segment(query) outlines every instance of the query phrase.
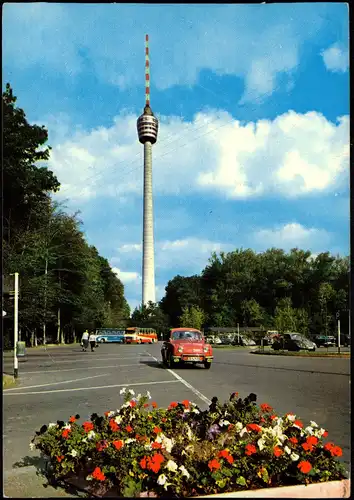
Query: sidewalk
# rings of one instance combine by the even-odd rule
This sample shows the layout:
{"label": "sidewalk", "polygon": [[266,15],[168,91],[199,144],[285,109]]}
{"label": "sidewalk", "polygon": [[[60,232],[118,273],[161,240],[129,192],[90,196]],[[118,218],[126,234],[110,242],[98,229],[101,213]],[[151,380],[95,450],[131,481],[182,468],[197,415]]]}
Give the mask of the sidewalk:
{"label": "sidewalk", "polygon": [[84,494],[74,491],[67,492],[61,488],[55,488],[47,484],[46,478],[38,473],[35,467],[25,467],[4,472],[3,493],[10,498],[56,498],[58,497],[83,498]]}

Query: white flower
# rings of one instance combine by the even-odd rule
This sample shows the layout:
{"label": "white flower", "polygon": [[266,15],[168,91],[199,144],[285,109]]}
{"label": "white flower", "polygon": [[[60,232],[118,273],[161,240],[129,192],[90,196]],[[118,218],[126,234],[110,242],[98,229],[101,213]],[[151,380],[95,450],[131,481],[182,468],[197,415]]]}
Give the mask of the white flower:
{"label": "white flower", "polygon": [[113,411],[109,411],[107,416],[109,417],[113,416],[115,412]]}
{"label": "white flower", "polygon": [[82,441],[83,443],[87,443],[87,438],[83,438]]}
{"label": "white flower", "polygon": [[122,420],[122,417],[119,415],[114,418],[116,419],[114,419],[117,424],[120,424]]}
{"label": "white flower", "polygon": [[302,430],[302,427],[298,425],[294,422],[293,425],[293,427],[295,427]]}
{"label": "white flower", "polygon": [[224,420],[222,419],[219,423],[220,426],[226,426],[230,425],[230,422],[228,420]]}
{"label": "white flower", "polygon": [[157,483],[160,485],[165,485],[165,484],[167,481],[167,476],[166,478],[165,474],[160,474],[157,480]]}
{"label": "white flower", "polygon": [[243,424],[241,422],[237,422],[235,425],[236,431],[239,431],[237,432],[241,431],[242,427],[243,429]]}
{"label": "white flower", "polygon": [[174,440],[169,438],[165,436],[163,436],[162,440],[162,444],[168,453],[171,453],[173,446],[175,442]]}
{"label": "white flower", "polygon": [[92,430],[90,431],[89,432],[87,436],[88,439],[91,439],[95,437],[96,433]]}
{"label": "white flower", "polygon": [[78,454],[78,452],[74,449],[70,452],[69,453],[72,457],[76,457]]}
{"label": "white flower", "polygon": [[127,403],[122,404],[121,408],[125,408],[130,407],[130,402],[125,402]]}
{"label": "white flower", "polygon": [[321,436],[327,431],[325,429],[321,428],[320,428],[318,432],[319,432],[320,436]]}
{"label": "white flower", "polygon": [[149,391],[147,391],[146,394],[146,395],[150,401],[151,398],[151,395]]}
{"label": "white flower", "polygon": [[32,450],[32,451],[36,448],[34,443],[30,443],[29,448],[30,446],[30,450]]}
{"label": "white flower", "polygon": [[291,453],[290,458],[292,459],[290,460],[297,461],[298,461],[300,457],[299,456],[299,455],[295,453]]}
{"label": "white flower", "polygon": [[285,446],[284,449],[285,452],[290,455],[292,453],[290,448],[287,446]]}
{"label": "white flower", "polygon": [[288,414],[286,418],[290,421],[293,422],[296,418],[297,417],[293,414]]}
{"label": "white flower", "polygon": [[192,411],[194,413],[199,414],[200,412],[197,408],[193,408]]}
{"label": "white flower", "polygon": [[134,390],[130,389],[128,391],[133,397],[135,394]]}
{"label": "white flower", "polygon": [[310,421],[310,425],[313,427],[317,428],[318,426],[318,424],[316,422],[312,421]]}
{"label": "white flower", "polygon": [[49,429],[53,427],[56,427],[58,425],[55,423],[49,423],[48,427]]}
{"label": "white flower", "polygon": [[178,465],[173,460],[169,460],[166,465],[166,467],[169,471],[174,472],[176,472],[178,468]]}
{"label": "white flower", "polygon": [[239,434],[241,437],[246,433],[248,433],[248,431],[246,427],[244,427],[239,433]]}
{"label": "white flower", "polygon": [[120,391],[120,393],[121,395],[126,393],[126,388],[122,388]]}
{"label": "white flower", "polygon": [[308,434],[313,435],[314,431],[314,429],[310,426],[309,426],[305,428],[305,432]]}
{"label": "white flower", "polygon": [[125,440],[125,444],[128,444],[132,442],[134,442],[137,440],[134,438],[127,438],[129,439]]}
{"label": "white flower", "polygon": [[261,451],[264,449],[265,443],[264,439],[260,438],[257,442],[258,446]]}
{"label": "white flower", "polygon": [[64,429],[71,429],[71,425],[70,424],[66,424],[63,428]]}
{"label": "white flower", "polygon": [[184,465],[181,465],[179,468],[179,470],[181,470],[183,476],[186,476],[188,479],[190,476],[190,475],[188,471],[187,470]]}

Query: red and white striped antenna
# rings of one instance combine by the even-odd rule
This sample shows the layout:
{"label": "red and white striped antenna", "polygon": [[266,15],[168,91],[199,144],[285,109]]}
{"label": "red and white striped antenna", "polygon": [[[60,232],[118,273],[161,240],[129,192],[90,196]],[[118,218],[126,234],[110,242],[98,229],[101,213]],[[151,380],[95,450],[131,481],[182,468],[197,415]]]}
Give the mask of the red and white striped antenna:
{"label": "red and white striped antenna", "polygon": [[145,92],[146,106],[150,106],[150,69],[149,52],[149,48],[148,44],[149,38],[148,34],[146,34],[145,41]]}

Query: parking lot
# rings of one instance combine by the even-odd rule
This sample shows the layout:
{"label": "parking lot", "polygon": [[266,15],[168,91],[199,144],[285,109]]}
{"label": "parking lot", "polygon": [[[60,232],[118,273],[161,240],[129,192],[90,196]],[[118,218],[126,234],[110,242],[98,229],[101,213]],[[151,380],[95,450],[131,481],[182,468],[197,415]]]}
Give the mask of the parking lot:
{"label": "parking lot", "polygon": [[[61,419],[65,421],[73,414],[79,413],[82,419],[87,419],[93,411],[101,414],[105,411],[118,408],[122,402],[119,392],[122,387],[131,387],[139,394],[149,390],[154,401],[160,406],[166,406],[172,401],[190,399],[205,409],[213,396],[217,395],[222,401],[228,398],[231,392],[238,391],[243,398],[251,392],[257,393],[259,403],[266,402],[272,405],[278,413],[295,412],[305,423],[314,420],[329,431],[329,438],[343,448],[343,460],[349,464],[350,425],[349,388],[350,359],[307,358],[251,355],[249,349],[214,349],[214,362],[210,371],[195,366],[168,370],[160,365],[160,345],[143,346],[105,345],[99,347],[94,353],[81,351],[80,346],[70,346],[28,350],[28,356],[19,363],[21,386],[4,391],[4,469],[6,478],[21,464],[31,465],[31,458],[39,454],[29,451],[29,443],[35,431],[43,425]],[[4,363],[4,372],[12,372],[12,359],[6,355]]]}

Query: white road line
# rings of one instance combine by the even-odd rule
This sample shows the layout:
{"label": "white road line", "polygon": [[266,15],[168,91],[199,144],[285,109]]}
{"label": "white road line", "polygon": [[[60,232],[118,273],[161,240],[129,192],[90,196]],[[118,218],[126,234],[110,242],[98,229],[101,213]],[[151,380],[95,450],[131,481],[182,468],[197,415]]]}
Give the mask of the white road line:
{"label": "white road line", "polygon": [[[167,368],[165,369],[174,376],[177,380],[183,384],[188,388],[198,397],[204,402],[208,404],[209,405],[211,404],[211,400],[210,400],[199,391],[171,369]],[[151,356],[158,364],[162,364],[157,358],[151,355]]]}
{"label": "white road line", "polygon": [[61,372],[78,371],[87,370],[100,369],[105,368],[103,369],[112,368],[118,368],[134,366],[139,367],[145,367],[141,364],[139,363],[135,363],[133,364],[119,365],[115,365],[101,366],[103,365],[98,366],[81,368],[65,369],[50,370],[32,371],[25,372],[19,371],[20,375],[22,375],[27,374],[25,375],[34,374],[43,374]]}
{"label": "white road line", "polygon": [[102,361],[100,360],[107,361],[112,361],[116,359],[118,360],[120,359],[124,360],[133,359],[141,359],[136,357],[138,356],[128,357],[114,357],[116,356],[111,357],[107,356],[103,358],[93,358],[89,357],[85,359],[76,359],[60,361],[57,361],[56,358],[52,358],[53,360],[50,366],[54,364],[58,364],[59,365],[67,363],[75,364],[90,361],[94,359],[96,361]]}
{"label": "white road line", "polygon": [[29,392],[7,393],[3,392],[3,396],[31,395],[40,394],[48,394],[62,392],[69,392],[85,390],[98,390],[110,388],[124,387],[137,386],[149,385],[164,384],[177,383],[179,380],[169,380],[167,381],[141,382],[142,383],[130,383],[128,382],[124,384],[106,385],[102,386],[90,387],[86,387],[67,389],[63,389],[44,391]]}
{"label": "white road line", "polygon": [[[108,376],[108,374],[101,374],[99,375],[98,375],[76,379],[69,380],[44,384],[39,385],[27,386],[21,387],[21,389],[26,389],[43,387],[50,386],[65,384],[67,384],[79,381],[91,379],[106,376]],[[19,389],[17,388],[13,388],[11,389],[7,389],[2,392],[4,393],[10,391],[15,391]]]}

